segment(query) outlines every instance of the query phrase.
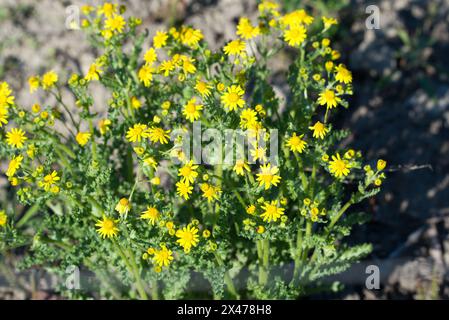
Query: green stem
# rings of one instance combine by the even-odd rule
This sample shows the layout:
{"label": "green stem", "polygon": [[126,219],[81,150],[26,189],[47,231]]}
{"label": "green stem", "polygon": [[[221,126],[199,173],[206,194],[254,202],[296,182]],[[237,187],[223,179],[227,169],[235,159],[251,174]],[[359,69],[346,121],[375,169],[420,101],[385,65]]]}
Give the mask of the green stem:
{"label": "green stem", "polygon": [[135,262],[135,258],[131,251],[127,250],[128,254],[130,254],[130,258],[128,259],[123,249],[118,242],[114,239],[113,242],[114,246],[130,272],[133,274],[135,281],[136,287],[141,299],[144,300],[148,300],[148,297],[144,288],[137,266]]}
{"label": "green stem", "polygon": [[[230,276],[228,271],[226,269],[224,276],[224,280],[229,292],[234,296],[235,296],[237,300],[241,299],[236,289]],[[225,267],[225,266],[222,260],[216,252],[215,255],[217,261],[220,266]]]}

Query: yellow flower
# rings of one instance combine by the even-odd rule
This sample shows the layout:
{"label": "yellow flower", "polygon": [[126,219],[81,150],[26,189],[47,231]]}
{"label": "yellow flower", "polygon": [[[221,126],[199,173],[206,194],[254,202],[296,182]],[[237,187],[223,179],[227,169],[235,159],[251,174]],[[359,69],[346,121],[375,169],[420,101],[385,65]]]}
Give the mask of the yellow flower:
{"label": "yellow flower", "polygon": [[281,178],[278,174],[279,170],[276,166],[271,167],[271,164],[267,163],[269,164],[261,165],[260,170],[261,168],[261,172],[257,174],[257,181],[259,182],[259,186],[265,186],[265,190],[269,189],[272,185],[276,186],[280,182]]}
{"label": "yellow flower", "polygon": [[49,71],[42,76],[42,86],[44,90],[46,90],[50,89],[57,83],[58,79],[58,75],[53,71]]}
{"label": "yellow flower", "polygon": [[130,142],[141,142],[142,138],[146,138],[149,137],[149,131],[146,125],[138,123],[133,126],[133,127],[128,129],[126,137]]}
{"label": "yellow flower", "polygon": [[58,181],[60,180],[60,176],[59,178],[57,171],[53,171],[52,173],[45,176],[44,176],[43,180],[39,181],[38,185],[46,191],[49,191],[52,186]]}
{"label": "yellow flower", "polygon": [[189,183],[185,183],[185,182],[180,181],[176,183],[177,191],[178,195],[182,197],[186,200],[188,200],[190,195],[192,192],[193,188]]}
{"label": "yellow flower", "polygon": [[157,186],[158,184],[159,186],[161,182],[160,177],[156,177],[158,176],[155,177],[150,180],[150,183]]}
{"label": "yellow flower", "polygon": [[267,161],[266,153],[266,149],[268,148],[264,148],[260,146],[258,147],[253,148],[255,149],[251,149],[250,153],[253,161],[255,161],[260,160],[258,161],[263,162]]}
{"label": "yellow flower", "polygon": [[176,231],[176,237],[178,237],[177,243],[179,243],[181,247],[183,247],[184,251],[188,253],[192,247],[194,247],[198,245],[199,239],[198,232],[199,230],[195,227],[188,225],[189,226],[183,228]]}
{"label": "yellow flower", "polygon": [[1,210],[0,213],[0,226],[3,227],[6,225],[7,221],[7,216],[4,210]]}
{"label": "yellow flower", "polygon": [[206,239],[210,237],[211,233],[209,230],[204,230],[202,234],[205,239],[206,237]]}
{"label": "yellow flower", "polygon": [[100,76],[103,72],[104,71],[100,69],[100,65],[96,63],[93,63],[89,68],[87,75],[85,77],[86,80],[89,81],[98,81],[100,78]]}
{"label": "yellow flower", "polygon": [[0,107],[0,129],[4,124],[5,126],[8,122],[8,112],[6,108],[4,108]]}
{"label": "yellow flower", "polygon": [[258,226],[256,231],[258,232],[256,233],[263,234],[265,231],[265,227],[260,225]]}
{"label": "yellow flower", "polygon": [[27,139],[23,130],[19,128],[12,128],[6,135],[6,140],[7,144],[11,146],[19,149],[23,147],[24,143]]}
{"label": "yellow flower", "polygon": [[134,96],[131,99],[131,105],[133,109],[137,109],[141,108],[142,104],[138,98]]}
{"label": "yellow flower", "polygon": [[210,95],[211,93],[210,89],[211,89],[214,87],[212,86],[206,82],[201,80],[197,80],[195,87],[195,88],[202,97],[206,97]]}
{"label": "yellow flower", "polygon": [[293,134],[289,139],[287,143],[287,145],[290,149],[291,151],[301,153],[303,152],[307,144],[302,138],[303,138],[304,134],[299,136],[296,135],[296,133],[293,133]]}
{"label": "yellow flower", "polygon": [[169,76],[170,72],[174,70],[175,68],[175,67],[174,63],[170,60],[166,60],[161,63],[158,70],[160,71],[158,72],[162,72],[165,77]]}
{"label": "yellow flower", "polygon": [[36,151],[37,151],[37,149],[34,144],[30,144],[27,150],[26,151],[27,155],[32,159],[34,159]]}
{"label": "yellow flower", "polygon": [[183,44],[192,48],[196,48],[197,46],[199,41],[204,37],[200,29],[194,29],[190,27],[183,26],[181,29],[180,34],[180,39]]}
{"label": "yellow flower", "polygon": [[221,92],[222,91],[225,89],[225,85],[224,84],[220,82],[220,83],[217,84],[217,90]]}
{"label": "yellow flower", "polygon": [[308,128],[313,131],[313,137],[315,138],[324,139],[325,136],[329,130],[330,129],[326,128],[325,124],[324,124],[319,121],[318,121],[312,126]]}
{"label": "yellow flower", "polygon": [[290,28],[295,27],[301,26],[303,24],[309,25],[313,22],[314,18],[313,17],[308,15],[305,10],[301,9],[302,10],[297,10],[285,15],[285,16],[281,18],[281,23],[285,26],[289,26]]}
{"label": "yellow flower", "polygon": [[207,199],[208,202],[210,202],[214,200],[218,200],[219,194],[221,193],[221,189],[217,186],[213,186],[207,183],[203,183],[200,187],[203,193],[203,195],[202,196]]}
{"label": "yellow flower", "polygon": [[155,170],[157,167],[157,161],[152,157],[148,157],[143,160],[144,164],[144,165],[153,167]]}
{"label": "yellow flower", "polygon": [[8,166],[8,168],[6,172],[6,176],[11,177],[13,176],[20,167],[23,160],[23,156],[21,155],[17,155],[19,156],[14,156],[12,160],[10,162]]}
{"label": "yellow flower", "polygon": [[224,104],[225,108],[229,109],[231,111],[237,110],[237,108],[243,108],[243,107],[245,103],[244,99],[242,97],[245,93],[243,89],[238,85],[233,85],[227,89],[227,92],[223,93],[221,97],[221,102]]}
{"label": "yellow flower", "polygon": [[101,119],[98,124],[101,135],[107,134],[106,133],[108,130],[109,132],[109,126],[111,125],[111,121],[108,119]]}
{"label": "yellow flower", "polygon": [[37,104],[33,104],[32,107],[32,112],[34,113],[38,113],[40,111],[41,107],[40,105],[36,103]]}
{"label": "yellow flower", "polygon": [[374,182],[375,186],[381,186],[382,182],[382,180],[378,178],[377,180],[376,178]]}
{"label": "yellow flower", "polygon": [[319,104],[324,106],[325,105],[330,109],[336,107],[341,101],[341,99],[340,98],[336,96],[334,91],[330,89],[327,89],[325,90],[319,94],[318,102]]}
{"label": "yellow flower", "polygon": [[340,178],[348,175],[350,172],[351,165],[349,164],[347,160],[345,160],[341,159],[340,155],[337,153],[336,155],[332,155],[332,159],[329,163],[329,169],[330,171],[335,177]]}
{"label": "yellow flower", "polygon": [[277,200],[274,200],[270,202],[266,202],[260,207],[265,210],[264,211],[260,216],[265,222],[270,222],[274,221],[275,223],[284,213],[285,209],[278,206],[278,204],[279,204]]}
{"label": "yellow flower", "polygon": [[347,84],[352,82],[352,74],[348,69],[347,70],[343,64],[341,64],[336,67],[336,80],[343,83]]}
{"label": "yellow flower", "polygon": [[90,5],[83,5],[81,8],[81,12],[85,15],[89,15],[94,9],[94,7]]}
{"label": "yellow flower", "polygon": [[184,105],[182,112],[188,121],[193,122],[200,118],[201,115],[200,112],[203,108],[203,105],[199,104],[196,104],[196,98],[194,97],[188,101],[186,105]]}
{"label": "yellow flower", "polygon": [[386,167],[387,163],[385,160],[379,159],[377,162],[377,169],[378,171],[382,171]]}
{"label": "yellow flower", "polygon": [[145,65],[141,67],[138,72],[138,77],[141,82],[143,82],[145,87],[149,87],[152,81],[153,77],[153,73],[155,72],[155,68],[152,67],[148,65]]}
{"label": "yellow flower", "polygon": [[322,20],[324,24],[324,28],[327,29],[331,27],[331,26],[336,24],[338,23],[336,19],[331,17],[329,18],[328,18],[324,16],[323,15]]}
{"label": "yellow flower", "polygon": [[118,220],[114,220],[105,216],[103,216],[102,220],[98,220],[96,224],[97,228],[98,227],[97,231],[103,239],[107,237],[108,238],[116,237],[119,231],[117,224]]}
{"label": "yellow flower", "polygon": [[29,89],[30,93],[32,93],[36,91],[38,89],[40,81],[38,76],[32,76],[28,78]]}
{"label": "yellow flower", "polygon": [[122,33],[123,31],[124,26],[125,28],[126,23],[124,19],[121,15],[113,14],[113,15],[108,17],[105,22],[105,29],[109,30],[112,32]]}
{"label": "yellow flower", "polygon": [[191,182],[192,184],[196,178],[197,178],[198,174],[195,170],[199,169],[198,168],[198,165],[194,165],[192,160],[191,160],[183,166],[179,170],[178,176],[182,177],[181,180],[182,182],[187,184],[188,186]]}
{"label": "yellow flower", "polygon": [[258,26],[254,27],[248,18],[242,17],[242,19],[241,17],[237,26],[237,30],[236,34],[242,38],[245,39],[250,39],[256,37],[260,34],[260,30]]}
{"label": "yellow flower", "polygon": [[167,249],[165,246],[161,246],[161,250],[155,250],[154,253],[153,261],[160,267],[168,267],[171,262],[174,258],[173,259],[172,251]]}
{"label": "yellow flower", "polygon": [[240,127],[247,129],[254,126],[254,124],[258,121],[257,116],[257,112],[251,109],[248,108],[243,110],[242,111],[240,115]]}
{"label": "yellow flower", "polygon": [[247,214],[253,215],[255,213],[256,209],[255,205],[249,205],[246,209]]}
{"label": "yellow flower", "polygon": [[156,143],[158,142],[162,144],[167,144],[169,140],[167,140],[171,137],[167,134],[171,131],[168,131],[170,130],[164,131],[164,129],[156,127],[153,127],[148,130],[148,135],[150,139],[151,142]]}
{"label": "yellow flower", "polygon": [[130,204],[128,199],[126,198],[121,198],[117,204],[115,208],[115,210],[121,214],[121,215],[126,214],[130,211],[131,207],[131,204]]}
{"label": "yellow flower", "polygon": [[165,32],[161,31],[157,31],[155,36],[153,38],[153,46],[156,48],[161,48],[165,46],[167,42],[168,36],[169,35]]}
{"label": "yellow flower", "polygon": [[228,55],[240,55],[245,52],[246,48],[246,45],[244,41],[240,40],[237,39],[230,42],[223,48],[225,54]]}
{"label": "yellow flower", "polygon": [[196,72],[196,68],[194,64],[193,64],[195,61],[195,59],[183,55],[182,57],[181,55],[182,67],[184,73],[187,74],[187,73],[192,74]]}
{"label": "yellow flower", "polygon": [[273,1],[269,0],[264,0],[258,5],[258,9],[260,13],[268,12],[272,12],[277,10],[279,6],[279,4]]}
{"label": "yellow flower", "polygon": [[14,104],[15,97],[12,95],[11,94],[12,92],[9,86],[6,82],[2,82],[1,84],[0,82],[0,110],[5,109],[10,106]]}
{"label": "yellow flower", "polygon": [[155,50],[154,48],[150,48],[149,51],[148,49],[144,55],[144,60],[148,65],[152,65],[157,59],[157,55]]}
{"label": "yellow flower", "polygon": [[157,221],[158,221],[160,217],[160,213],[157,208],[148,206],[146,211],[142,212],[141,219],[146,219],[154,226]]}
{"label": "yellow flower", "polygon": [[284,39],[289,45],[294,47],[297,46],[301,45],[303,43],[307,36],[307,32],[305,27],[301,25],[297,26],[296,26],[289,29],[284,32]]}
{"label": "yellow flower", "polygon": [[238,159],[235,164],[233,168],[237,175],[242,175],[242,177],[245,173],[244,172],[245,170],[249,172],[250,170],[250,168],[248,164],[242,159]]}
{"label": "yellow flower", "polygon": [[99,15],[103,15],[107,17],[110,17],[117,12],[117,4],[113,4],[106,2],[99,8],[98,13]]}
{"label": "yellow flower", "polygon": [[76,140],[80,146],[83,146],[87,144],[91,137],[91,134],[87,132],[79,132],[76,136]]}

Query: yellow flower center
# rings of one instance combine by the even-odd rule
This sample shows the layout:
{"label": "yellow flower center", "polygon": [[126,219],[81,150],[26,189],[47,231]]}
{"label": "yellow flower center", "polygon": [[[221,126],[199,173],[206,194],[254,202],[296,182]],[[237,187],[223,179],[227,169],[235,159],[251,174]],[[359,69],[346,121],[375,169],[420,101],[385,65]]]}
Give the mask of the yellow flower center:
{"label": "yellow flower center", "polygon": [[112,230],[114,226],[114,224],[112,220],[105,220],[103,224],[103,228],[107,230]]}
{"label": "yellow flower center", "polygon": [[123,197],[120,201],[120,205],[125,206],[127,206],[129,203],[128,199],[124,198]]}
{"label": "yellow flower center", "polygon": [[230,94],[229,92],[228,99],[231,103],[237,103],[239,99],[240,98],[238,94],[234,92],[231,92]]}

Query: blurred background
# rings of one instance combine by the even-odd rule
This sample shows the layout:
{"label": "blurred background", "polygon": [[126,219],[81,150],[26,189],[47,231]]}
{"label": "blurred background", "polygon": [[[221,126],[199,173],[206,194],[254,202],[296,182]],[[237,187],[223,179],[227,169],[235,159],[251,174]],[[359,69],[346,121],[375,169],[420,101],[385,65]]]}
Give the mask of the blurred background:
{"label": "blurred background", "polygon": [[[332,43],[342,54],[342,60],[353,71],[355,95],[351,98],[349,110],[340,112],[335,121],[337,126],[349,128],[353,134],[343,143],[362,151],[368,159],[386,158],[391,169],[382,192],[359,209],[369,212],[373,218],[368,224],[358,227],[350,242],[371,242],[374,248],[373,253],[360,265],[336,278],[345,284],[345,289],[337,294],[321,295],[313,298],[354,299],[449,299],[449,7],[449,0],[387,0],[373,1],[351,0],[277,0],[288,10],[306,7],[313,16],[325,15],[338,17],[340,24]],[[98,53],[92,49],[81,31],[69,29],[64,25],[70,5],[98,4],[102,1],[0,0],[0,80],[10,83],[20,105],[29,106],[36,102],[37,96],[28,94],[27,77],[53,68],[64,79],[73,72],[84,73]],[[201,28],[212,49],[216,49],[234,37],[236,23],[240,16],[256,17],[257,0],[129,0],[119,2],[128,6],[128,13],[142,18],[144,27],[152,34],[168,26],[184,23]],[[17,256],[3,253],[0,257],[0,299],[18,299],[29,298],[48,299],[59,298],[52,290],[53,279],[38,269],[25,273],[18,272],[14,267]],[[273,83],[281,96],[287,93],[285,83],[275,74],[284,72],[289,63],[288,56],[276,60],[271,67],[274,71]],[[379,290],[368,290],[365,286],[365,265],[379,265],[381,279]],[[16,206],[2,170],[0,178],[0,208]],[[371,15],[365,11],[368,5],[376,5],[380,11],[380,29],[367,29],[365,20]],[[103,110],[107,99],[100,88],[95,92],[97,108]]]}

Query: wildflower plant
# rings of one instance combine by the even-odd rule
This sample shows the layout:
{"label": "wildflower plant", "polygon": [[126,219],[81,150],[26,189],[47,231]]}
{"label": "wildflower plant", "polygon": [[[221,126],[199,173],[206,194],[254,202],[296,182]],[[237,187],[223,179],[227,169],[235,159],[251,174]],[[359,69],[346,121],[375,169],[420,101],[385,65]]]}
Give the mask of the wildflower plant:
{"label": "wildflower plant", "polygon": [[[0,154],[7,162],[6,175],[21,202],[28,210],[22,213],[0,211],[0,247],[2,251],[24,246],[28,248],[22,267],[41,266],[62,276],[67,266],[76,265],[95,273],[96,279],[87,290],[71,291],[61,286],[61,291],[71,297],[100,296],[118,298],[165,299],[194,297],[225,298],[296,298],[318,288],[329,289],[333,286],[322,280],[327,276],[342,272],[371,251],[369,243],[349,247],[343,239],[351,234],[351,227],[366,220],[366,215],[349,210],[356,204],[378,193],[384,177],[385,161],[379,159],[375,167],[365,164],[360,151],[341,148],[339,142],[350,133],[332,126],[332,115],[348,107],[347,97],[352,94],[352,73],[338,61],[340,53],[332,47],[329,37],[337,22],[334,18],[311,16],[303,9],[284,14],[276,2],[262,1],[257,22],[242,16],[236,28],[236,37],[215,53],[209,49],[201,31],[190,26],[158,30],[151,39],[146,30],[140,30],[141,19],[128,17],[124,6],[106,3],[98,7],[84,6],[82,28],[101,53],[83,74],[73,74],[65,81],[53,71],[29,77],[30,94],[40,90],[55,99],[48,105],[18,106],[8,83],[0,83]],[[222,136],[213,154],[214,164],[201,161],[210,140],[199,138],[200,154],[189,152],[191,144],[199,143],[191,130],[199,121],[202,129],[231,130],[233,139],[243,138],[247,152],[224,150]],[[273,89],[270,62],[286,51],[293,58],[285,77],[289,87],[288,99],[282,102]],[[104,114],[95,113],[91,85],[97,82],[111,93]],[[76,106],[70,106],[63,101],[61,91],[66,85],[76,99]],[[208,283],[199,294],[191,290],[193,283],[200,276]],[[232,163],[221,161],[224,153],[232,158]]]}

